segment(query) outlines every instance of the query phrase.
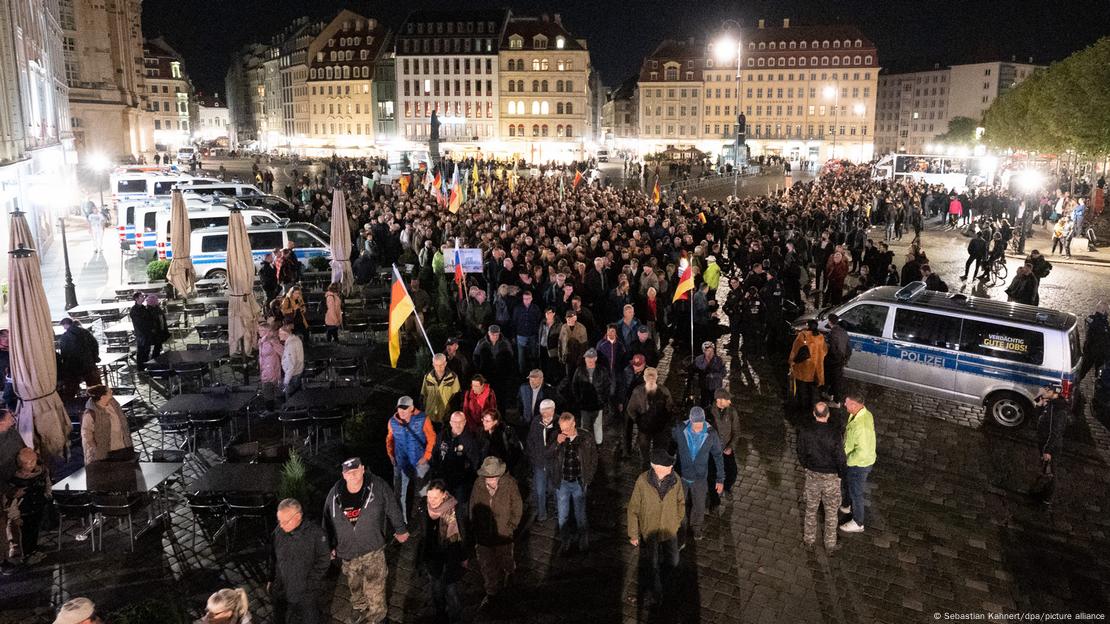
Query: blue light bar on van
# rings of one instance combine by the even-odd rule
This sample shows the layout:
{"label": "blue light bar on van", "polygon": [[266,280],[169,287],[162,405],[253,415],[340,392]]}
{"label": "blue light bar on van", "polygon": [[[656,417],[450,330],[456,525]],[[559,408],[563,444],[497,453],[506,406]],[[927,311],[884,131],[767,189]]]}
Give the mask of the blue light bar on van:
{"label": "blue light bar on van", "polygon": [[922,281],[914,281],[899,289],[895,294],[896,301],[908,301],[914,299],[926,290],[926,284]]}

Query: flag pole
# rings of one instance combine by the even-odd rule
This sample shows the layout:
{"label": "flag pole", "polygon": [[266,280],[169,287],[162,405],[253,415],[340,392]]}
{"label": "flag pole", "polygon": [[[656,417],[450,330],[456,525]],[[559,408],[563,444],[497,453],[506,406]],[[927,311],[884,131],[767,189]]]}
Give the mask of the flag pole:
{"label": "flag pole", "polygon": [[[417,324],[427,344],[430,353],[435,354],[436,352],[432,345],[423,325],[419,315],[419,312],[414,309],[413,314],[416,319]],[[411,296],[395,263],[391,265],[397,278],[402,287],[405,291],[406,295],[411,299]]]}
{"label": "flag pole", "polygon": [[692,365],[696,353],[694,339],[694,319],[693,302],[694,290],[689,291],[690,326],[690,334],[691,356],[691,363]]}

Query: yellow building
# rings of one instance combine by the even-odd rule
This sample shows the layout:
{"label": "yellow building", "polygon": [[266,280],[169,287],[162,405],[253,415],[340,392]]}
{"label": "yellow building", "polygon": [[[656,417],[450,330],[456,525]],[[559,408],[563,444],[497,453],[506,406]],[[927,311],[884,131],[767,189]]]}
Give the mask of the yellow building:
{"label": "yellow building", "polygon": [[499,138],[508,154],[517,154],[535,162],[554,160],[565,161],[584,158],[583,141],[587,131],[589,109],[587,91],[590,62],[585,40],[572,38],[557,15],[534,17],[511,16],[504,31],[499,51]]}
{"label": "yellow building", "polygon": [[695,146],[702,138],[702,94],[704,87],[703,73],[706,63],[704,42],[692,38],[687,40],[664,40],[642,64],[639,81],[640,144],[642,155],[663,151],[669,146]]}
{"label": "yellow building", "polygon": [[308,134],[305,140],[305,151],[310,152],[342,153],[346,150],[362,153],[374,143],[374,102],[372,85],[375,63],[388,38],[388,30],[376,20],[364,17],[348,10],[342,10],[321,32],[308,47]]}

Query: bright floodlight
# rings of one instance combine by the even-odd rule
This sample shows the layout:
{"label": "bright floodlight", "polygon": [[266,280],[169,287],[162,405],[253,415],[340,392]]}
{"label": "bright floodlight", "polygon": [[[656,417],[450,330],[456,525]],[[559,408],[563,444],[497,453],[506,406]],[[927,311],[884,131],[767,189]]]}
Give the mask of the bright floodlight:
{"label": "bright floodlight", "polygon": [[715,59],[718,63],[723,64],[729,63],[735,59],[738,47],[737,42],[730,37],[725,36],[714,43],[714,53]]}
{"label": "bright floodlight", "polygon": [[100,172],[105,171],[111,167],[111,162],[109,158],[102,153],[95,153],[89,156],[89,166],[93,171]]}
{"label": "bright floodlight", "polygon": [[1027,192],[1034,192],[1040,190],[1043,184],[1044,179],[1042,174],[1036,170],[1022,170],[1016,174],[1018,178],[1018,183],[1021,189]]}
{"label": "bright floodlight", "polygon": [[836,95],[836,91],[835,87],[831,86],[826,86],[823,90],[823,95],[827,98],[832,98]]}
{"label": "bright floodlight", "polygon": [[857,103],[854,107],[853,111],[854,109],[855,114],[859,115],[863,115],[865,111],[865,106],[861,103]]}

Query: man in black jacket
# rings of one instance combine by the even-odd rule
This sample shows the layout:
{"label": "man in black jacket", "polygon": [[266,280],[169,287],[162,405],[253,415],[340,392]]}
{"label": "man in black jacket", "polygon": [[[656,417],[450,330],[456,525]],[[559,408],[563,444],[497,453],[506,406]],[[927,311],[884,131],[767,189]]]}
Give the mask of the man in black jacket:
{"label": "man in black jacket", "polygon": [[279,503],[276,514],[278,526],[273,533],[270,557],[270,569],[268,587],[274,605],[274,621],[278,624],[317,624],[321,622],[319,599],[323,589],[323,581],[331,560],[328,537],[319,525],[303,522],[302,506],[296,499],[286,498]]}
{"label": "man in black jacket", "polygon": [[96,365],[99,360],[99,346],[94,336],[72,319],[66,318],[59,323],[65,330],[59,340],[60,363],[58,373],[62,387],[62,400],[76,399],[82,380],[89,387],[102,384],[100,373]]}
{"label": "man in black jacket", "polygon": [[[965,264],[965,273],[960,277],[961,281],[966,281],[969,275],[978,276],[981,271],[983,263],[986,258],[988,247],[987,243],[982,232],[980,232],[969,241],[967,249],[968,258]],[[973,263],[975,264],[975,272],[970,274],[969,270]]]}
{"label": "man in black jacket", "polygon": [[797,451],[800,463],[805,470],[805,485],[804,490],[805,510],[803,539],[806,546],[812,546],[816,539],[818,505],[823,504],[825,512],[824,543],[827,552],[834,552],[837,547],[837,513],[840,501],[840,476],[847,468],[843,439],[839,429],[829,422],[829,409],[827,403],[819,402],[812,408],[815,422],[799,430],[797,438]]}
{"label": "man in black jacket", "polygon": [[1086,329],[1082,361],[1077,383],[1083,380],[1088,372],[1092,369],[1101,370],[1103,365],[1110,359],[1110,322],[1108,322],[1108,314],[1110,307],[1105,301],[1101,301],[1097,304],[1095,312],[1086,318]]}
{"label": "man in black jacket", "polygon": [[449,493],[460,503],[460,513],[464,514],[478,469],[484,457],[482,453],[482,444],[475,434],[466,427],[466,415],[460,411],[455,411],[437,434],[431,460],[430,478],[437,478],[445,481],[449,489]]}
{"label": "man in black jacket", "polygon": [[1054,494],[1058,463],[1063,449],[1064,434],[1070,417],[1068,402],[1061,395],[1061,387],[1057,385],[1050,385],[1043,388],[1034,402],[1038,409],[1037,433],[1041,464],[1041,474],[1031,493],[1035,497],[1040,499],[1046,505],[1051,504]]}

